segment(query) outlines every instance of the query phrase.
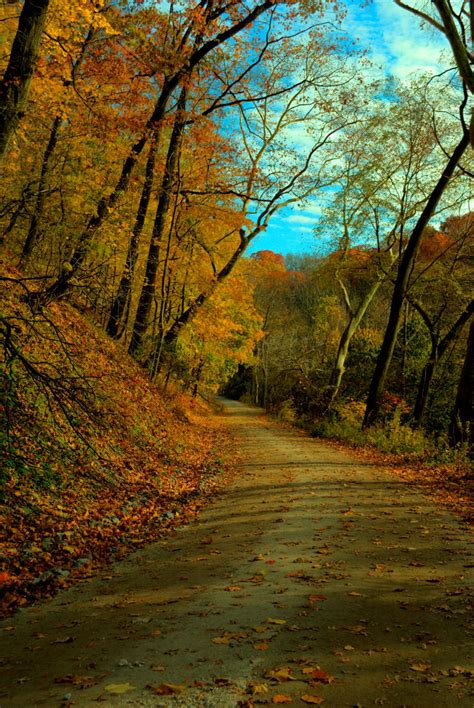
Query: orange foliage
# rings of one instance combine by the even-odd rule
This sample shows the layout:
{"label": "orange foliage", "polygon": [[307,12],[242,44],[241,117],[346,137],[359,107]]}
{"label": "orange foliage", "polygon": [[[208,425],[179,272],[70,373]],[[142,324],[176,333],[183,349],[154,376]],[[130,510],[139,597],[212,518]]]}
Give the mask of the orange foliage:
{"label": "orange foliage", "polygon": [[441,255],[453,245],[454,241],[452,237],[440,232],[435,232],[435,233],[427,235],[423,238],[420,246],[419,255],[420,261],[429,263]]}

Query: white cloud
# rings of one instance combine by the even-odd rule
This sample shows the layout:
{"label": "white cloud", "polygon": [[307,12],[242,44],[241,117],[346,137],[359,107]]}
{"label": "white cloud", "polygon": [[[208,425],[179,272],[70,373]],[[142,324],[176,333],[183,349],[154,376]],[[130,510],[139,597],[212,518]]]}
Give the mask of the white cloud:
{"label": "white cloud", "polygon": [[282,221],[291,223],[300,224],[315,224],[315,216],[310,216],[300,213],[288,216],[282,218]]}
{"label": "white cloud", "polygon": [[447,46],[442,36],[437,30],[426,24],[422,27],[419,19],[409,12],[401,8],[392,0],[375,0],[368,6],[362,9],[358,3],[350,4],[344,27],[351,37],[356,40],[359,47],[367,51],[370,58],[374,64],[380,66],[384,72],[390,73],[403,81],[408,79],[414,72],[426,72],[435,74],[446,68],[446,64],[440,60],[440,54]]}

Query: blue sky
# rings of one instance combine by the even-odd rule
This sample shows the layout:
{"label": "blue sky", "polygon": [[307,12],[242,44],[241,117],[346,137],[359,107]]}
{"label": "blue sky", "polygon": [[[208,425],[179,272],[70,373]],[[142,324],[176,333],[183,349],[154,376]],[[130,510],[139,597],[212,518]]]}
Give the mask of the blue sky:
{"label": "blue sky", "polygon": [[[361,7],[357,0],[349,0],[347,14],[342,27],[361,49],[366,50],[373,63],[372,73],[376,76],[391,75],[403,81],[408,80],[414,72],[430,72],[435,74],[447,66],[441,60],[441,52],[447,48],[435,29],[429,28],[421,28],[418,19],[411,14],[400,8],[391,0],[373,0],[368,7]],[[313,228],[324,204],[320,195],[302,208],[283,209],[274,216],[265,233],[260,234],[251,245],[249,253],[269,249],[283,254],[292,253],[312,253],[321,249],[313,233]]]}

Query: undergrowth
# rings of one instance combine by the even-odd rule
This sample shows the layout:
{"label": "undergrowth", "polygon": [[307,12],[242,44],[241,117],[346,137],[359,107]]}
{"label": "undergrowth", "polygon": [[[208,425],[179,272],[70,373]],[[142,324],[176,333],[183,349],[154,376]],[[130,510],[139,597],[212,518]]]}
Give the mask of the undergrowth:
{"label": "undergrowth", "polygon": [[449,464],[469,467],[470,463],[467,449],[464,445],[452,449],[448,444],[447,438],[430,436],[421,429],[412,427],[402,419],[406,414],[404,407],[396,407],[385,420],[367,428],[362,427],[365,408],[365,402],[349,400],[338,403],[327,416],[313,423],[310,427],[311,435],[344,441],[358,447],[371,446],[383,452],[401,456],[404,460],[421,461],[428,465]]}

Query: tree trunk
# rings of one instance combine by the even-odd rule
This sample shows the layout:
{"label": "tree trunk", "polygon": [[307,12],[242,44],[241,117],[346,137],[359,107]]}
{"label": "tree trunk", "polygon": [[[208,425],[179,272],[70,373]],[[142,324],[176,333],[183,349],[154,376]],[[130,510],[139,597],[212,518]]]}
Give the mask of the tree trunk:
{"label": "tree trunk", "polygon": [[378,279],[372,286],[355,312],[349,314],[349,321],[341,336],[334,366],[330,379],[329,385],[330,397],[328,409],[332,406],[338,395],[345,369],[345,364],[349,351],[350,343],[375,295],[382,284],[382,280]]}
{"label": "tree trunk", "polygon": [[[171,222],[169,226],[167,242],[161,277],[160,298],[160,303],[159,312],[157,320],[158,334],[154,343],[154,349],[149,360],[148,364],[153,380],[160,369],[164,343],[165,321],[166,308],[167,304],[171,305],[170,301],[171,281],[171,275],[169,272],[169,265],[171,254],[171,247],[173,231],[175,227],[178,206],[179,190],[178,190],[175,197],[175,202]],[[186,279],[189,272],[189,266],[186,271]],[[185,283],[182,287],[185,288]]]}
{"label": "tree trunk", "polygon": [[440,342],[434,332],[430,330],[432,345],[430,356],[423,369],[419,385],[414,411],[414,421],[416,426],[420,426],[423,421],[426,409],[430,387],[436,366],[450,345],[460,333],[463,327],[469,320],[474,312],[474,301],[471,301]]}
{"label": "tree trunk", "polygon": [[439,358],[439,350],[438,345],[434,344],[431,351],[430,356],[423,368],[420,380],[413,414],[415,424],[418,428],[421,424],[425,415],[429,392],[436,365]]}
{"label": "tree trunk", "polygon": [[21,255],[21,262],[28,259],[37,240],[39,233],[39,225],[44,210],[45,196],[48,169],[50,160],[57,142],[59,130],[61,123],[61,116],[57,115],[54,120],[47,146],[44,153],[34,211],[30,223],[27,236],[24,243]]}
{"label": "tree trunk", "polygon": [[25,0],[20,16],[17,31],[12,46],[8,64],[3,79],[0,84],[0,163],[2,162],[10,140],[25,110],[30,85],[37,62],[42,34],[46,19],[49,4],[49,0]]}
{"label": "tree trunk", "polygon": [[130,354],[135,354],[142,346],[145,333],[149,323],[149,317],[154,296],[160,253],[172,191],[181,150],[182,139],[186,122],[185,110],[187,89],[183,86],[178,102],[177,111],[170,140],[166,162],[157,208],[147,260],[146,269],[135,320],[129,350]]}
{"label": "tree trunk", "polygon": [[435,210],[437,205],[470,141],[469,131],[464,131],[462,138],[456,147],[443,172],[437,184],[433,190],[412,232],[402,256],[398,271],[392,298],[389,318],[382,345],[376,364],[369,391],[363,425],[365,427],[373,424],[378,417],[381,397],[385,389],[385,383],[391,362],[400,324],[402,310],[412,266],[416,258],[425,227],[427,226]]}
{"label": "tree trunk", "polygon": [[469,447],[471,458],[474,454],[474,354],[474,320],[471,324],[468,338],[466,355],[461,373],[457,395],[450,428],[450,441],[453,446],[460,443],[466,443]]}
{"label": "tree trunk", "polygon": [[123,331],[119,324],[125,322],[131,297],[131,287],[137,259],[139,242],[146,218],[152,189],[157,147],[159,140],[159,133],[155,132],[152,136],[145,172],[145,177],[138,210],[127,252],[126,260],[116,296],[113,301],[106,329],[107,334],[116,339],[120,337]]}
{"label": "tree trunk", "polygon": [[[20,262],[22,262],[28,258],[34,246],[39,234],[39,225],[44,208],[46,186],[49,163],[57,142],[59,130],[62,120],[61,115],[57,115],[53,123],[48,143],[44,154],[37,194],[36,202],[34,212],[30,222],[28,233],[23,247]],[[85,56],[87,48],[93,37],[95,32],[94,27],[91,25],[85,37],[79,53],[72,65],[72,76],[75,77],[77,71]]]}
{"label": "tree trunk", "polygon": [[93,237],[104,221],[107,215],[115,205],[121,195],[127,187],[135,164],[146,143],[148,133],[146,133],[133,147],[123,166],[120,178],[112,193],[107,197],[103,197],[99,202],[96,214],[89,218],[86,226],[79,238],[71,257],[62,267],[58,277],[48,288],[32,295],[30,299],[33,306],[44,305],[63,296],[70,286],[71,280],[75,277],[87,254]]}

